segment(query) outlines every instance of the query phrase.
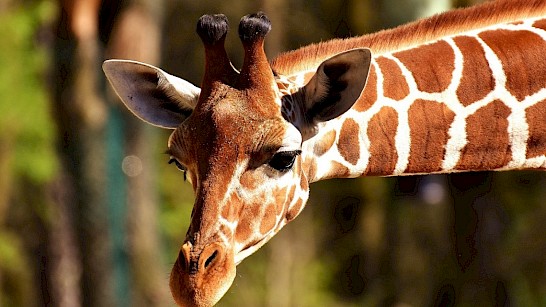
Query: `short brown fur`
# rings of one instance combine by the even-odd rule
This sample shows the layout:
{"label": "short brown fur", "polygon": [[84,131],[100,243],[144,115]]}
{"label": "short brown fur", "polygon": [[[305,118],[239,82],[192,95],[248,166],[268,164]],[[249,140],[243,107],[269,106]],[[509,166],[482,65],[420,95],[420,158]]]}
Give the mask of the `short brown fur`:
{"label": "short brown fur", "polygon": [[[271,62],[275,71],[285,75],[292,75],[301,71],[314,70],[321,62],[335,54],[349,49],[367,47],[371,49],[374,54],[378,55],[388,52],[410,48],[446,36],[458,34],[467,31],[507,22],[516,21],[523,19],[543,16],[546,11],[546,2],[542,0],[509,0],[505,1],[493,1],[465,9],[454,10],[392,29],[358,37],[346,39],[336,39],[303,47],[280,55]],[[489,14],[493,11],[503,14]]]}
{"label": "short brown fur", "polygon": [[[501,101],[494,101],[494,102],[478,110],[467,119],[467,133],[468,143],[461,153],[461,158],[456,168],[457,170],[491,169],[499,168],[509,163],[511,156],[511,151],[508,136],[508,122],[507,117],[511,114],[511,110]],[[505,155],[491,154],[491,153],[507,152]],[[490,119],[484,122],[484,118]]]}
{"label": "short brown fur", "polygon": [[492,72],[486,59],[485,52],[478,41],[474,38],[462,36],[463,37],[457,37],[453,40],[462,53],[464,58],[462,78],[461,82],[457,90],[457,96],[460,102],[465,106],[467,106],[483,98],[495,88],[495,81],[492,77]]}
{"label": "short brown fur", "polygon": [[408,84],[402,73],[400,68],[393,60],[382,57],[378,57],[376,61],[379,66],[380,70],[384,72],[386,71],[390,72],[388,78],[384,78],[383,83],[383,87],[385,96],[392,99],[397,100],[401,100],[408,96],[410,92]]}
{"label": "short brown fur", "polygon": [[411,118],[410,127],[412,144],[410,152],[410,156],[409,163],[405,172],[408,173],[425,173],[438,172],[443,168],[441,164],[445,153],[444,146],[447,142],[448,138],[447,132],[454,118],[455,114],[445,105],[434,101],[418,100],[412,104],[407,117]]}
{"label": "short brown fur", "polygon": [[395,144],[396,129],[398,125],[398,113],[392,108],[388,107],[384,107],[380,112],[373,116],[368,125],[368,129],[367,133],[371,143],[369,151],[370,155],[370,160],[365,174],[371,176],[376,175],[384,175],[385,173],[391,173],[394,171],[398,157]]}
{"label": "short brown fur", "polygon": [[532,158],[543,155],[546,150],[546,136],[544,132],[546,129],[546,100],[544,100],[531,107],[527,109],[526,116],[529,127],[529,134],[530,134],[527,146],[527,158]]}

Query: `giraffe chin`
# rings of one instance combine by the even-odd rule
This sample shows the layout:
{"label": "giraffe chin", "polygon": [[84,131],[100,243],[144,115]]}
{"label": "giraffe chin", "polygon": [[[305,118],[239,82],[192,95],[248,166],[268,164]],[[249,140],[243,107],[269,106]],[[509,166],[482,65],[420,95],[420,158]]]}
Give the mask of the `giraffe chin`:
{"label": "giraffe chin", "polygon": [[220,253],[209,266],[185,269],[189,267],[183,264],[184,256],[180,254],[171,272],[170,279],[170,287],[172,295],[177,305],[185,307],[206,307],[215,305],[224,295],[231,286],[236,275],[236,266],[234,260],[233,253],[227,255]]}

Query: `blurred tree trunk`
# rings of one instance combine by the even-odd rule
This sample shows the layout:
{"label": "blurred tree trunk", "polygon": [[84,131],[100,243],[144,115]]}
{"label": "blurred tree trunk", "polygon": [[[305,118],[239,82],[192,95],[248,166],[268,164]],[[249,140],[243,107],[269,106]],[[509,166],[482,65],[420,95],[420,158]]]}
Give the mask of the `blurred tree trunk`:
{"label": "blurred tree trunk", "polygon": [[448,176],[450,189],[453,200],[453,210],[454,214],[453,227],[454,235],[453,252],[458,268],[455,280],[447,285],[454,287],[457,301],[463,303],[482,305],[506,306],[510,299],[506,287],[495,271],[492,255],[497,248],[503,228],[499,219],[502,210],[497,200],[493,197],[492,188],[493,174],[489,171],[479,173],[452,174]]}
{"label": "blurred tree trunk", "polygon": [[[15,155],[12,140],[9,136],[0,143],[0,305],[38,306],[38,302],[43,302],[44,297],[39,291],[41,287],[47,291],[48,279],[40,279],[37,272],[46,271],[46,264],[41,261],[30,261],[27,253],[32,253],[34,259],[46,259],[45,254],[47,250],[44,246],[47,241],[47,233],[42,229],[45,225],[44,220],[40,219],[33,205],[38,204],[43,205],[48,200],[40,199],[43,185],[36,184],[27,178],[12,178],[14,173],[10,167]],[[16,188],[20,183],[25,183],[21,189]],[[28,201],[30,197],[34,197],[35,202]]]}
{"label": "blurred tree trunk", "polygon": [[[9,197],[11,188],[12,188],[10,172],[10,165],[13,158],[13,155],[11,150],[7,143],[12,143],[8,140],[4,140],[4,142],[0,143],[0,245],[6,244],[2,238],[4,235],[8,209],[9,207]],[[5,269],[1,264],[0,267],[0,302],[4,301],[3,297],[4,291],[2,286],[4,282],[4,276],[3,276]],[[0,256],[0,262],[5,262],[5,260],[3,261],[1,254]]]}
{"label": "blurred tree trunk", "polygon": [[59,150],[67,172],[68,184],[72,188],[62,198],[69,197],[67,217],[74,217],[73,226],[77,236],[79,255],[82,268],[81,277],[81,303],[85,306],[152,306],[163,305],[170,301],[165,273],[161,265],[154,193],[152,186],[152,158],[150,152],[150,133],[139,120],[127,113],[110,90],[110,103],[106,101],[103,84],[97,81],[105,79],[100,67],[103,56],[101,42],[107,45],[107,58],[121,58],[137,60],[158,65],[159,59],[161,1],[115,1],[102,3],[98,0],[67,0],[60,3],[61,14],[57,31],[56,54],[56,75],[55,108],[60,138]]}
{"label": "blurred tree trunk", "polygon": [[49,252],[50,260],[48,264],[50,266],[49,277],[51,283],[49,287],[51,297],[50,302],[51,306],[66,307],[74,307],[81,306],[81,291],[80,287],[81,267],[80,257],[77,241],[77,235],[75,231],[73,203],[69,201],[74,199],[73,190],[69,188],[72,184],[69,180],[66,173],[62,172],[52,184],[49,193],[54,209],[52,215],[51,228],[49,234]]}
{"label": "blurred tree trunk", "polygon": [[58,150],[68,179],[66,183],[71,199],[67,201],[68,216],[73,218],[73,227],[76,232],[81,268],[81,302],[83,306],[114,306],[110,239],[107,226],[107,210],[104,191],[105,184],[104,133],[107,116],[106,104],[102,97],[98,82],[99,78],[101,53],[97,34],[100,0],[60,0],[59,5],[59,20],[56,32],[54,72],[55,78],[54,101],[53,109],[57,124],[59,136]]}
{"label": "blurred tree trunk", "polygon": [[[121,153],[125,157],[121,164],[127,179],[127,229],[128,233],[127,242],[127,251],[129,255],[132,287],[132,299],[131,306],[155,306],[164,305],[171,301],[166,276],[166,269],[162,267],[160,241],[157,222],[157,201],[154,187],[153,174],[154,167],[152,151],[155,151],[153,132],[141,121],[128,112],[111,90],[112,114],[116,114],[121,122],[123,133],[124,147]],[[160,52],[162,12],[161,12],[163,1],[151,0],[126,1],[112,24],[112,31],[107,40],[106,58],[116,58],[136,60],[154,65],[159,65],[160,59]]]}

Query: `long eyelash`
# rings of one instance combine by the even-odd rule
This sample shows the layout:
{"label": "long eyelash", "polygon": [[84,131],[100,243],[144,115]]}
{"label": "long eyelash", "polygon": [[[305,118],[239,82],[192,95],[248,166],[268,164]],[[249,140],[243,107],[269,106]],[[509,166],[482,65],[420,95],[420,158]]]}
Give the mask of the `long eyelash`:
{"label": "long eyelash", "polygon": [[169,162],[168,160],[168,164],[172,164],[174,163],[177,168],[181,171],[183,172],[183,177],[184,181],[187,181],[187,170],[178,160],[171,156]]}
{"label": "long eyelash", "polygon": [[297,156],[301,155],[302,151],[303,150],[295,150],[291,152],[294,153],[295,156]]}

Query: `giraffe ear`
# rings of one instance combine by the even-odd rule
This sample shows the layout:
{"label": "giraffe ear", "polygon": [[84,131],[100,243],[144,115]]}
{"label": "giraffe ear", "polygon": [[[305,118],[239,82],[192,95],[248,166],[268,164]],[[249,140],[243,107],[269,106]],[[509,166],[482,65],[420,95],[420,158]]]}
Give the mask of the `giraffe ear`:
{"label": "giraffe ear", "polygon": [[309,82],[303,89],[305,98],[304,101],[305,108],[304,113],[308,123],[314,124],[318,122],[327,121],[337,117],[350,109],[360,96],[365,85],[370,68],[371,58],[371,50],[362,48],[350,50],[336,55],[323,62],[318,68],[316,73]]}
{"label": "giraffe ear", "polygon": [[184,80],[169,74],[154,66],[134,61],[122,60],[106,60],[102,66],[104,72],[111,84],[117,94],[129,110],[130,110],[139,118],[153,125],[170,129],[175,129],[190,115],[196,104],[200,93],[200,89],[192,84]]}

